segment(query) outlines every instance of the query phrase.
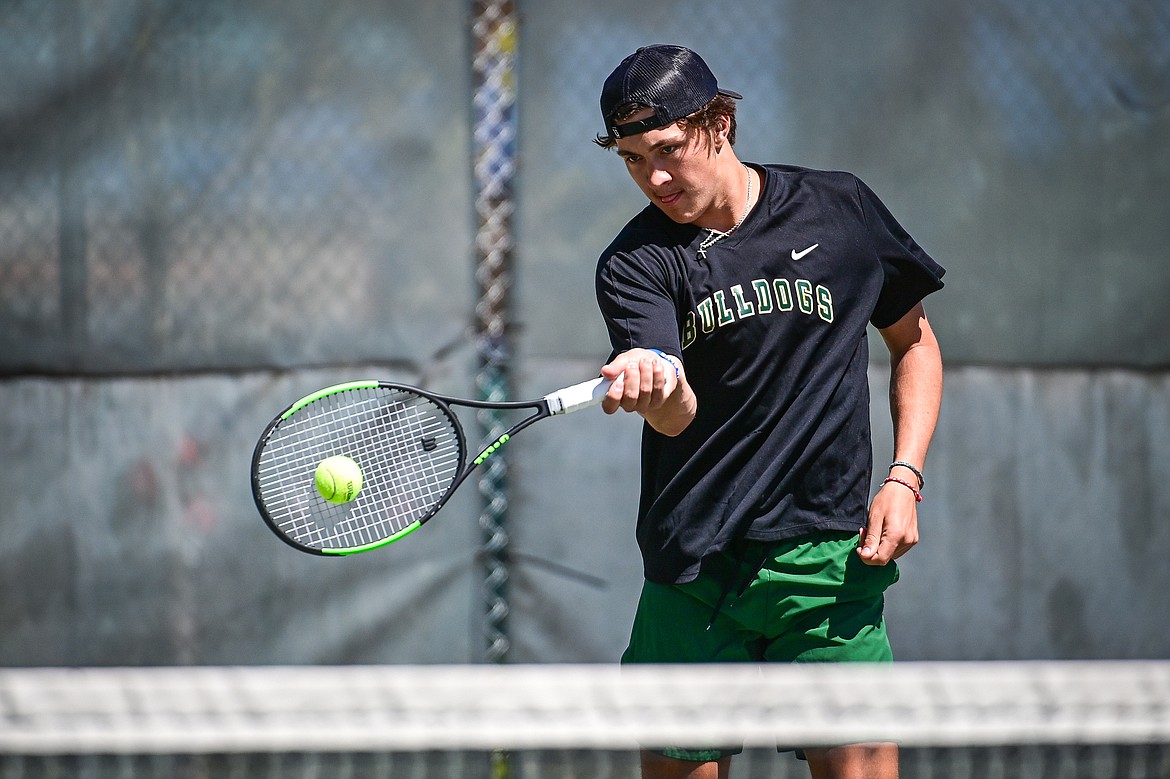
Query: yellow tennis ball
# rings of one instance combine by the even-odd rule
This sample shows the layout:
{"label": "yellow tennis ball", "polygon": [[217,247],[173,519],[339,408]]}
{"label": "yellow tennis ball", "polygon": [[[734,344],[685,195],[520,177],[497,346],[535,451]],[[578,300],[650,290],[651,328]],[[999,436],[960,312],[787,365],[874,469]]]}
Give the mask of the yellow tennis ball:
{"label": "yellow tennis ball", "polygon": [[347,503],[357,497],[362,485],[362,470],[355,461],[345,455],[336,455],[327,458],[320,463],[315,472],[315,487],[325,500],[336,504]]}

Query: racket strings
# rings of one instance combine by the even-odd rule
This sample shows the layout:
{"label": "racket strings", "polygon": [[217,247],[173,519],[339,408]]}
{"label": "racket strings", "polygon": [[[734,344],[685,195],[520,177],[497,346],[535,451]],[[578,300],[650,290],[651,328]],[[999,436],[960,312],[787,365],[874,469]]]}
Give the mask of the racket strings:
{"label": "racket strings", "polygon": [[[450,414],[426,397],[398,389],[377,388],[348,389],[311,402],[277,426],[266,443],[258,465],[260,495],[271,518],[285,535],[299,544],[317,549],[351,549],[385,540],[427,517],[445,496],[459,474],[462,458],[462,439]],[[346,504],[332,504],[320,497],[314,486],[314,471],[323,458],[342,453],[356,461],[363,472],[363,485],[356,499]]]}

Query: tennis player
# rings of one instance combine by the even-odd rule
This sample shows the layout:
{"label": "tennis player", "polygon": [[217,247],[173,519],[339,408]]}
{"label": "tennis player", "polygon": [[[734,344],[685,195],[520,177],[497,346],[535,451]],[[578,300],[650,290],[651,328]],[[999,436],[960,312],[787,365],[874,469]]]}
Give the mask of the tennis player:
{"label": "tennis player", "polygon": [[[918,542],[917,511],[927,450],[938,417],[942,382],[941,354],[921,301],[942,286],[943,269],[911,238],[872,191],[852,174],[740,161],[735,152],[737,93],[722,89],[702,58],[684,47],[659,45],[638,49],[605,80],[600,102],[606,130],[595,142],[615,151],[649,202],[620,232],[598,261],[595,292],[614,350],[601,374],[616,381],[602,404],[606,412],[638,412],[645,420],[637,533],[646,577],[623,663],[892,661],[883,615],[884,591],[899,578],[895,560]],[[870,501],[871,459],[867,325],[876,327],[890,353],[894,449],[885,482]],[[894,744],[861,744],[802,750],[813,777],[895,777],[899,766]],[[672,745],[642,752],[643,777],[726,777],[737,746]]]}

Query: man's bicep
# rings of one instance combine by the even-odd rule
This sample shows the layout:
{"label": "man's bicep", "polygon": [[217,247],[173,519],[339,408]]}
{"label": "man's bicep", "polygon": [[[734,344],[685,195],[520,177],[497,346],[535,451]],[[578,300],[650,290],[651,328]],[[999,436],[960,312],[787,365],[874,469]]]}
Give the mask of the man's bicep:
{"label": "man's bicep", "polygon": [[923,345],[930,345],[937,349],[937,343],[925,312],[924,305],[920,302],[914,306],[898,320],[890,326],[883,328],[879,331],[892,356],[897,358],[916,346]]}

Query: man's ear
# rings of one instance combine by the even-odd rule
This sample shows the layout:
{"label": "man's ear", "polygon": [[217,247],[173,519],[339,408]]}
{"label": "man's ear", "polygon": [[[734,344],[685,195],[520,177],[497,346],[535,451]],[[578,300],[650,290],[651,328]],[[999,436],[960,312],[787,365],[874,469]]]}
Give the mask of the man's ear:
{"label": "man's ear", "polygon": [[720,115],[717,119],[712,131],[712,138],[716,153],[720,153],[728,143],[728,136],[730,132],[731,124],[730,116],[724,115]]}

